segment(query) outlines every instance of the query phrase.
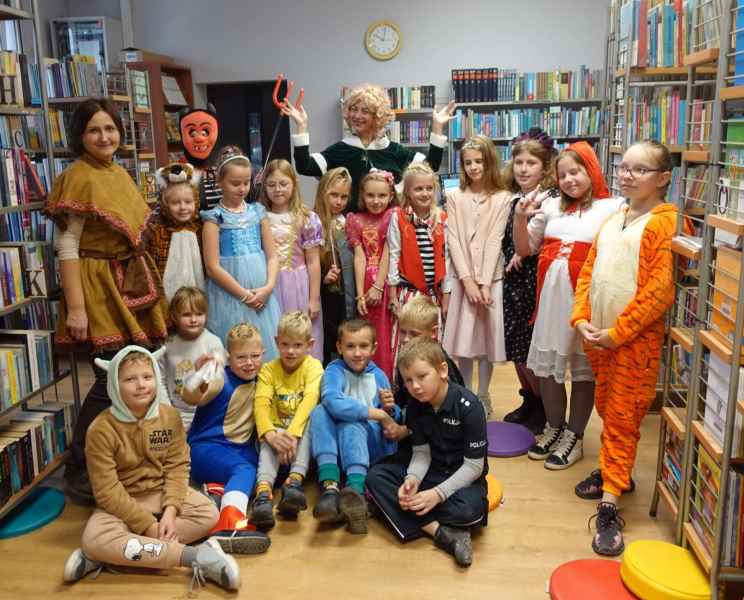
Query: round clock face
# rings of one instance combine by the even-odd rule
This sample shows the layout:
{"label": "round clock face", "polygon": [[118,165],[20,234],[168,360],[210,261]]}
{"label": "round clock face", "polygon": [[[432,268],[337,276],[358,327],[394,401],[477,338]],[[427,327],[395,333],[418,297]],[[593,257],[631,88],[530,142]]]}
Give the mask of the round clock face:
{"label": "round clock face", "polygon": [[393,23],[389,21],[378,21],[370,26],[367,30],[365,37],[365,45],[368,52],[372,57],[381,60],[388,60],[397,55],[401,48],[402,38],[399,28]]}

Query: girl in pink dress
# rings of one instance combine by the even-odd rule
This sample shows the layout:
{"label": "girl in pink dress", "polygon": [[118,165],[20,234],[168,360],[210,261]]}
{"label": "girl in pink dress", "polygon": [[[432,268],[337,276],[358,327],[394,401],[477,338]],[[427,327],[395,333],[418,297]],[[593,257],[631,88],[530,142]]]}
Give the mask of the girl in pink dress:
{"label": "girl in pink dress", "polygon": [[447,270],[451,282],[451,295],[442,344],[446,351],[457,359],[466,386],[473,390],[473,360],[478,359],[478,383],[477,394],[488,415],[491,411],[490,398],[488,391],[494,363],[506,361],[502,302],[503,290],[504,262],[502,251],[502,243],[511,205],[511,194],[506,190],[500,174],[500,163],[494,146],[490,139],[479,135],[471,138],[463,144],[460,155],[460,188],[447,194],[447,219],[446,232],[452,268]]}
{"label": "girl in pink dress", "polygon": [[268,210],[267,216],[270,224],[279,260],[279,273],[275,291],[282,313],[297,310],[307,312],[312,322],[314,343],[310,354],[321,361],[323,357],[323,324],[320,299],[320,248],[323,243],[322,224],[317,214],[305,207],[300,196],[296,175],[290,163],[284,159],[274,159],[267,164],[263,176],[263,201]]}
{"label": "girl in pink dress", "polygon": [[370,321],[377,331],[377,348],[372,360],[392,381],[393,365],[393,356],[391,346],[392,318],[389,309],[388,287],[386,282],[389,265],[389,249],[387,243],[387,234],[393,210],[391,206],[397,204],[395,192],[393,175],[386,171],[372,171],[363,177],[359,190],[359,213],[350,213],[347,217],[346,226],[347,240],[354,253],[354,266],[357,295],[357,309],[360,315]]}

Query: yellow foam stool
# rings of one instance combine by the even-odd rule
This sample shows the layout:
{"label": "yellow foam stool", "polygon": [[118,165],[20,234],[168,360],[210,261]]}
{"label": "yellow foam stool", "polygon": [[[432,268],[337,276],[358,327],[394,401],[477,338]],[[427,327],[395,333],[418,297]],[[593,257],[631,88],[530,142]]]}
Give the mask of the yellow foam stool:
{"label": "yellow foam stool", "polygon": [[669,543],[652,540],[639,540],[628,545],[622,557],[620,575],[625,585],[635,594],[644,600],[709,600],[711,596],[709,581],[694,555],[688,550]]}
{"label": "yellow foam stool", "polygon": [[492,511],[500,505],[503,497],[503,488],[501,483],[494,477],[490,474],[486,474],[488,506],[489,512]]}

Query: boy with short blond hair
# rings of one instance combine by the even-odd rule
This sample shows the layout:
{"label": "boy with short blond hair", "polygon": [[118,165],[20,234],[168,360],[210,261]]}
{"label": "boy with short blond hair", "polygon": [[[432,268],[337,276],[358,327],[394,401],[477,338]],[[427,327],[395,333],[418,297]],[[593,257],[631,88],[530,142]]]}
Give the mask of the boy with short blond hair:
{"label": "boy with short blond hair", "polygon": [[152,354],[140,346],[127,346],[118,352],[111,361],[96,359],[96,365],[108,372],[107,390],[113,404],[93,421],[86,435],[86,460],[97,507],[89,519],[82,537],[82,548],[74,551],[65,564],[64,581],[73,582],[105,564],[161,569],[182,566],[192,566],[196,582],[207,578],[228,589],[235,590],[240,586],[240,574],[234,559],[224,554],[216,540],[211,539],[198,546],[183,545],[205,537],[217,520],[217,512],[208,498],[188,487],[189,451],[178,410],[161,403],[162,390],[157,360],[162,350]]}
{"label": "boy with short blond hair", "polygon": [[485,478],[488,471],[487,457],[486,418],[483,406],[475,395],[465,388],[448,380],[448,370],[443,350],[434,340],[419,337],[412,341],[401,351],[398,362],[407,389],[413,397],[407,409],[406,424],[411,431],[412,455],[408,462],[398,458],[393,462],[372,466],[367,478],[367,492],[403,542],[428,534],[433,538],[436,545],[453,555],[458,565],[469,566],[472,562],[471,527],[486,525],[487,511],[487,488]]}
{"label": "boy with short blond hair", "polygon": [[321,362],[308,354],[315,341],[312,337],[312,323],[306,312],[294,311],[285,314],[280,319],[275,340],[280,357],[262,366],[259,374],[254,407],[260,450],[256,491],[251,520],[254,525],[260,528],[269,528],[274,526],[272,491],[281,464],[289,466],[289,475],[282,486],[282,496],[277,507],[278,512],[286,518],[296,518],[299,512],[308,508],[302,485],[310,462],[310,437],[306,427],[311,413],[318,403],[323,369]]}

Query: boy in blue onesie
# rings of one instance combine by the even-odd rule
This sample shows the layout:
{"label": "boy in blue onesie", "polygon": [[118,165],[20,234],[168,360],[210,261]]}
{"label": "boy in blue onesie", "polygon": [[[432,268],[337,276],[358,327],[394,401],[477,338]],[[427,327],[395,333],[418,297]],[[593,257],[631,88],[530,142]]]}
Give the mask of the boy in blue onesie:
{"label": "boy in blue onesie", "polygon": [[[266,534],[258,531],[246,521],[248,500],[255,484],[258,459],[253,409],[257,378],[261,366],[264,349],[259,331],[253,324],[241,323],[231,328],[227,336],[228,363],[223,376],[201,384],[194,392],[184,388],[182,398],[186,402],[197,407],[187,440],[191,448],[191,478],[198,483],[216,482],[224,485],[219,519],[211,534],[227,552],[250,554],[265,552],[271,542]],[[211,356],[206,354],[197,360],[196,369],[200,369]]]}
{"label": "boy in blue onesie", "polygon": [[[381,408],[381,396],[391,395],[388,377],[370,360],[376,349],[376,330],[367,320],[353,319],[340,324],[338,332],[337,350],[341,357],[328,364],[321,385],[321,402],[313,411],[310,421],[310,434],[313,455],[318,464],[318,477],[323,490],[313,512],[314,517],[322,522],[335,522],[346,520],[350,533],[367,533],[367,505],[364,494],[366,475],[370,465],[395,452],[397,442],[385,438],[385,431],[393,432],[401,410],[393,404],[390,408],[392,415]],[[346,477],[346,487],[339,491],[340,474],[339,459]]]}

